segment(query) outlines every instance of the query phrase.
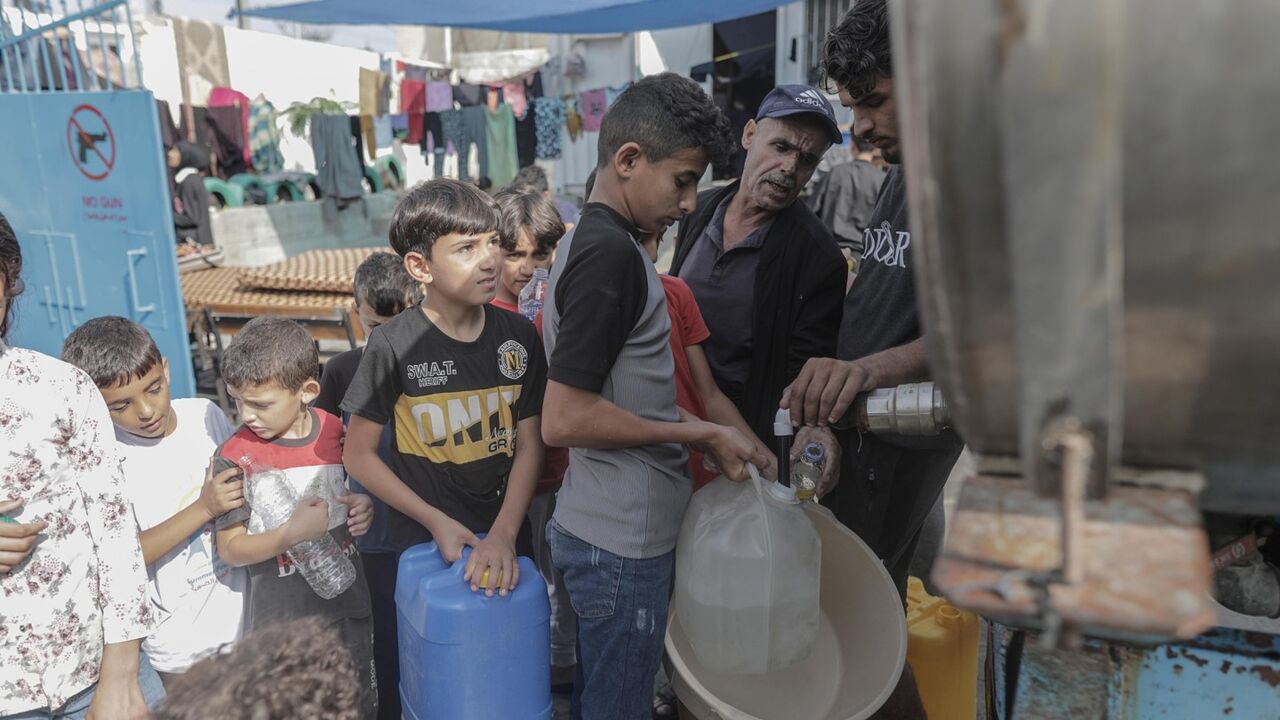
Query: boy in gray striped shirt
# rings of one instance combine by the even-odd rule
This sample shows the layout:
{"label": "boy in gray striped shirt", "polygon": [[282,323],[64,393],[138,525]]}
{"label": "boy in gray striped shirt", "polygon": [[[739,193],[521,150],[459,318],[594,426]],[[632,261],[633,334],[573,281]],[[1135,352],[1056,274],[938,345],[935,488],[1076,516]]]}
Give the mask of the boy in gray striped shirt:
{"label": "boy in gray striped shirt", "polygon": [[641,233],[660,233],[694,207],[698,182],[710,162],[728,163],[735,150],[728,121],[695,82],[666,72],[642,79],[622,94],[605,115],[600,134],[598,180],[575,229],[559,243],[544,319],[544,338],[549,360],[542,433],[548,444],[570,448],[569,464],[546,535],[579,621],[579,660],[572,704],[574,720],[640,720],[650,718],[653,681],[661,656],[674,563],[674,545],[692,488],[684,445],[694,446],[710,455],[730,479],[746,479],[745,463],[766,464],[768,458],[737,430],[684,416],[677,408],[665,294],[657,274],[638,242]]}

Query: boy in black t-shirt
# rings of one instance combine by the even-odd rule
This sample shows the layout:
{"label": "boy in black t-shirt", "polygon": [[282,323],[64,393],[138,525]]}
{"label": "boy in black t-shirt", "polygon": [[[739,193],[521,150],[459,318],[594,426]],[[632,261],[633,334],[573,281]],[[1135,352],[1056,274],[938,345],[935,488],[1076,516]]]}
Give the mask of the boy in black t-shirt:
{"label": "boy in black t-shirt", "polygon": [[[411,276],[428,287],[422,306],[406,311],[372,332],[357,372],[340,407],[351,415],[343,459],[350,474],[391,507],[389,541],[396,551],[434,539],[448,562],[459,560],[464,546],[474,547],[463,576],[474,589],[505,595],[517,584],[516,547],[528,548],[527,530],[521,531],[543,457],[540,417],[547,368],[542,346],[532,323],[518,315],[491,307],[499,275],[498,210],[493,200],[469,184],[439,178],[411,190],[397,206],[391,222],[390,241]],[[384,426],[390,423],[395,437],[388,464],[376,452]]]}
{"label": "boy in black t-shirt", "polygon": [[[372,500],[373,519],[368,532],[355,539],[363,563],[371,600],[373,624],[373,649],[377,675],[379,720],[399,720],[401,716],[397,622],[394,595],[399,558],[388,538],[389,508],[374,496]],[[376,252],[365,259],[356,269],[353,280],[354,302],[357,316],[366,338],[378,327],[408,309],[416,309],[423,297],[422,286],[406,272],[401,257],[387,252]],[[364,351],[360,347],[336,355],[325,364],[320,383],[320,391],[312,406],[349,421],[339,407],[356,372]],[[389,427],[383,434],[378,450],[385,458],[390,458],[392,435]],[[353,492],[366,492],[356,479],[348,477],[348,483]]]}

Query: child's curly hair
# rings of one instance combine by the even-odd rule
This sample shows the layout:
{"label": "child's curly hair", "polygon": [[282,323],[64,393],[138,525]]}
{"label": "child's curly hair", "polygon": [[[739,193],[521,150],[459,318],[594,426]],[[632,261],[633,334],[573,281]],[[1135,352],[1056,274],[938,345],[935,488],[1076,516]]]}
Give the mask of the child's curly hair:
{"label": "child's curly hair", "polygon": [[308,617],[258,631],[244,637],[230,654],[212,656],[196,664],[168,688],[165,701],[151,716],[156,720],[193,720],[211,718],[222,720],[284,720],[322,718],[329,720],[359,720],[361,688],[353,661],[335,629],[320,617]]}

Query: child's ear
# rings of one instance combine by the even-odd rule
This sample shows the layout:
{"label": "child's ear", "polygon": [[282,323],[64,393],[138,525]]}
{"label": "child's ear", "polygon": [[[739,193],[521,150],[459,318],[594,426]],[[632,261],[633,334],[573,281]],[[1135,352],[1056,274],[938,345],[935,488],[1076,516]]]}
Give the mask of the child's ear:
{"label": "child's ear", "polygon": [[405,255],[404,264],[406,270],[413,279],[428,286],[432,281],[432,276],[429,261],[423,254],[416,252],[410,252]]}
{"label": "child's ear", "polygon": [[613,165],[615,171],[620,177],[629,178],[634,171],[642,155],[643,151],[641,147],[635,142],[629,142],[624,144],[615,152]]}
{"label": "child's ear", "polygon": [[170,366],[166,357],[161,358],[164,380],[166,384],[170,384]]}
{"label": "child's ear", "polygon": [[320,385],[318,381],[314,379],[307,380],[300,390],[300,398],[305,404],[309,404],[316,399],[320,391]]}

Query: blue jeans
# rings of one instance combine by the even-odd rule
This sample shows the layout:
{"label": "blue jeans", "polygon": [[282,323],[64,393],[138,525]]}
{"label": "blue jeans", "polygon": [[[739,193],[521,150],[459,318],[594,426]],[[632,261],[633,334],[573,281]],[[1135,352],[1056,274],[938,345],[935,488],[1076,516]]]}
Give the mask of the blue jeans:
{"label": "blue jeans", "polygon": [[554,519],[547,526],[546,533],[556,568],[560,571],[578,622],[577,650],[578,654],[577,672],[571,706],[572,720],[647,720],[651,719],[655,676],[661,661],[674,569],[674,551],[649,559],[623,558],[568,534]]}
{"label": "blue jeans", "polygon": [[[94,697],[97,687],[96,683],[66,701],[63,706],[55,710],[47,708],[22,712],[15,715],[5,716],[2,720],[84,720]],[[138,682],[148,708],[155,709],[166,695],[159,676],[152,667],[145,653],[140,652]]]}

